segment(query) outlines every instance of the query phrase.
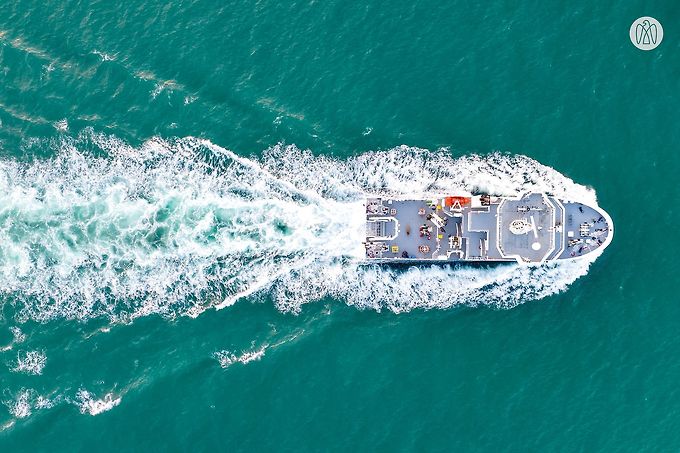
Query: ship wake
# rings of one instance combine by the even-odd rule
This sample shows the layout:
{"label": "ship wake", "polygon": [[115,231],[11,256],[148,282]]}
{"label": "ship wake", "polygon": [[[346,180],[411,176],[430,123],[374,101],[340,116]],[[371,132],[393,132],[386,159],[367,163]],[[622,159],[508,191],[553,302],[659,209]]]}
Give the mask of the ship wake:
{"label": "ship wake", "polygon": [[102,316],[113,322],[128,322],[142,315],[195,316],[207,309],[227,307],[243,299],[272,301],[282,311],[297,312],[307,303],[329,297],[357,307],[402,312],[418,308],[446,308],[458,305],[486,305],[508,308],[562,291],[587,271],[591,260],[528,266],[469,267],[433,266],[394,268],[362,264],[362,239],[364,227],[363,199],[368,195],[417,196],[445,192],[514,195],[532,190],[595,205],[594,192],[530,158],[497,153],[485,156],[471,155],[453,158],[448,150],[430,151],[408,147],[361,154],[347,159],[319,156],[292,146],[277,145],[252,158],[241,157],[204,139],[188,138],[172,140],[153,139],[136,148],[110,136],[87,131],[76,137],[30,141],[25,144],[27,154],[49,154],[55,156],[27,163],[0,159],[0,293],[15,306],[17,320],[88,319]]}

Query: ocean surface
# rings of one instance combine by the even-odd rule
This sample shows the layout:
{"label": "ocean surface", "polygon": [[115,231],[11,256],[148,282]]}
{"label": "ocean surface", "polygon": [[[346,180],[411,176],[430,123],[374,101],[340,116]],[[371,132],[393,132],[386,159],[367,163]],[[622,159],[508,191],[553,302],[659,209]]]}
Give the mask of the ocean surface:
{"label": "ocean surface", "polygon": [[[6,0],[0,8],[0,451],[626,451],[680,451],[680,310],[677,226],[680,222],[680,4],[676,1],[410,1],[382,2],[298,1]],[[487,193],[510,196],[530,189],[598,204],[612,216],[616,228],[613,242],[597,259],[539,266],[385,268],[361,265],[362,199],[368,194]],[[639,16],[654,16],[664,27],[664,41],[647,53],[632,46],[627,32]]]}

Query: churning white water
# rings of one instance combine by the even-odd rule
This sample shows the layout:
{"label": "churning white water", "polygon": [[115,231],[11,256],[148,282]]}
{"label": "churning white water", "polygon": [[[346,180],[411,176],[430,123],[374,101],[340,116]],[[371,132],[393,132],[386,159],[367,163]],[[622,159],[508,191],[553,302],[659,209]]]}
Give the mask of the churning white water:
{"label": "churning white water", "polygon": [[124,322],[149,314],[195,316],[208,308],[229,306],[245,298],[267,298],[283,311],[297,311],[306,303],[330,296],[355,306],[399,312],[419,308],[444,308],[461,304],[509,307],[561,291],[587,271],[590,260],[533,266],[465,267],[423,266],[400,269],[362,265],[363,198],[375,194],[408,195],[484,192],[507,196],[533,190],[594,204],[595,193],[528,157],[499,154],[453,158],[447,150],[430,151],[404,146],[343,159],[315,155],[292,146],[279,145],[264,151],[260,157],[244,158],[202,139],[151,140],[135,148],[116,138],[88,131],[75,138],[29,142],[28,147],[50,148],[54,157],[26,163],[0,160],[0,292],[15,302],[19,318],[45,321],[56,318],[83,319],[102,317]]}

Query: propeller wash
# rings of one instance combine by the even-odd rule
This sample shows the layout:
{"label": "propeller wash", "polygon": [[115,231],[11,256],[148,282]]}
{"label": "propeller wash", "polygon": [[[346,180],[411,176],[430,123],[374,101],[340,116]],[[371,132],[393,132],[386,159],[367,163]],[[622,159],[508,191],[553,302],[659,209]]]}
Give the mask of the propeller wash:
{"label": "propeller wash", "polygon": [[[524,194],[537,193],[598,210],[594,191],[527,157],[497,153],[483,156],[471,155],[454,158],[448,150],[429,151],[405,146],[343,158],[316,155],[293,146],[277,145],[252,158],[245,158],[205,140],[190,137],[171,140],[153,139],[135,148],[117,138],[88,130],[75,137],[26,142],[26,154],[54,156],[28,162],[0,159],[0,295],[14,306],[19,321],[34,320],[107,318],[112,322],[126,322],[151,314],[172,317],[183,315],[196,316],[208,308],[224,308],[241,299],[272,301],[281,311],[298,312],[304,304],[325,298],[336,299],[357,307],[402,312],[411,310],[482,304],[505,308],[562,291],[586,272],[597,253],[584,253],[582,258],[521,265],[464,267],[452,263],[397,267],[372,263],[366,247],[367,207],[392,209],[381,200],[436,200],[437,194],[455,194],[454,203],[423,213],[453,219],[453,208],[472,209],[472,199],[482,204],[479,194],[520,199]],[[523,233],[532,234],[529,222],[515,225]],[[420,238],[417,221],[411,234]],[[473,255],[486,251],[472,247]]]}

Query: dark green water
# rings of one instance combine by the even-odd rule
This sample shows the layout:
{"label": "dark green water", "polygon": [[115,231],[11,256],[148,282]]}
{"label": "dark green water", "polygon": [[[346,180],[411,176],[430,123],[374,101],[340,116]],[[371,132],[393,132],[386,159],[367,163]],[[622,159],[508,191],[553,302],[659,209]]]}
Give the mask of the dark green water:
{"label": "dark green water", "polygon": [[[539,451],[675,451],[680,449],[680,308],[677,292],[678,172],[680,168],[680,4],[670,0],[615,2],[398,2],[349,5],[341,2],[141,2],[21,0],[0,3],[0,359],[0,451],[182,450]],[[430,268],[401,272],[356,267],[344,249],[352,246],[353,213],[362,192],[419,190],[435,178],[434,161],[446,164],[440,188],[484,189],[502,193],[538,187],[564,194],[593,194],[614,220],[617,231],[612,245],[591,265],[543,270]],[[631,22],[647,14],[664,24],[664,42],[650,53],[637,50],[627,37]],[[331,200],[329,209],[314,209],[319,199]],[[402,145],[438,150],[432,154]]]}

